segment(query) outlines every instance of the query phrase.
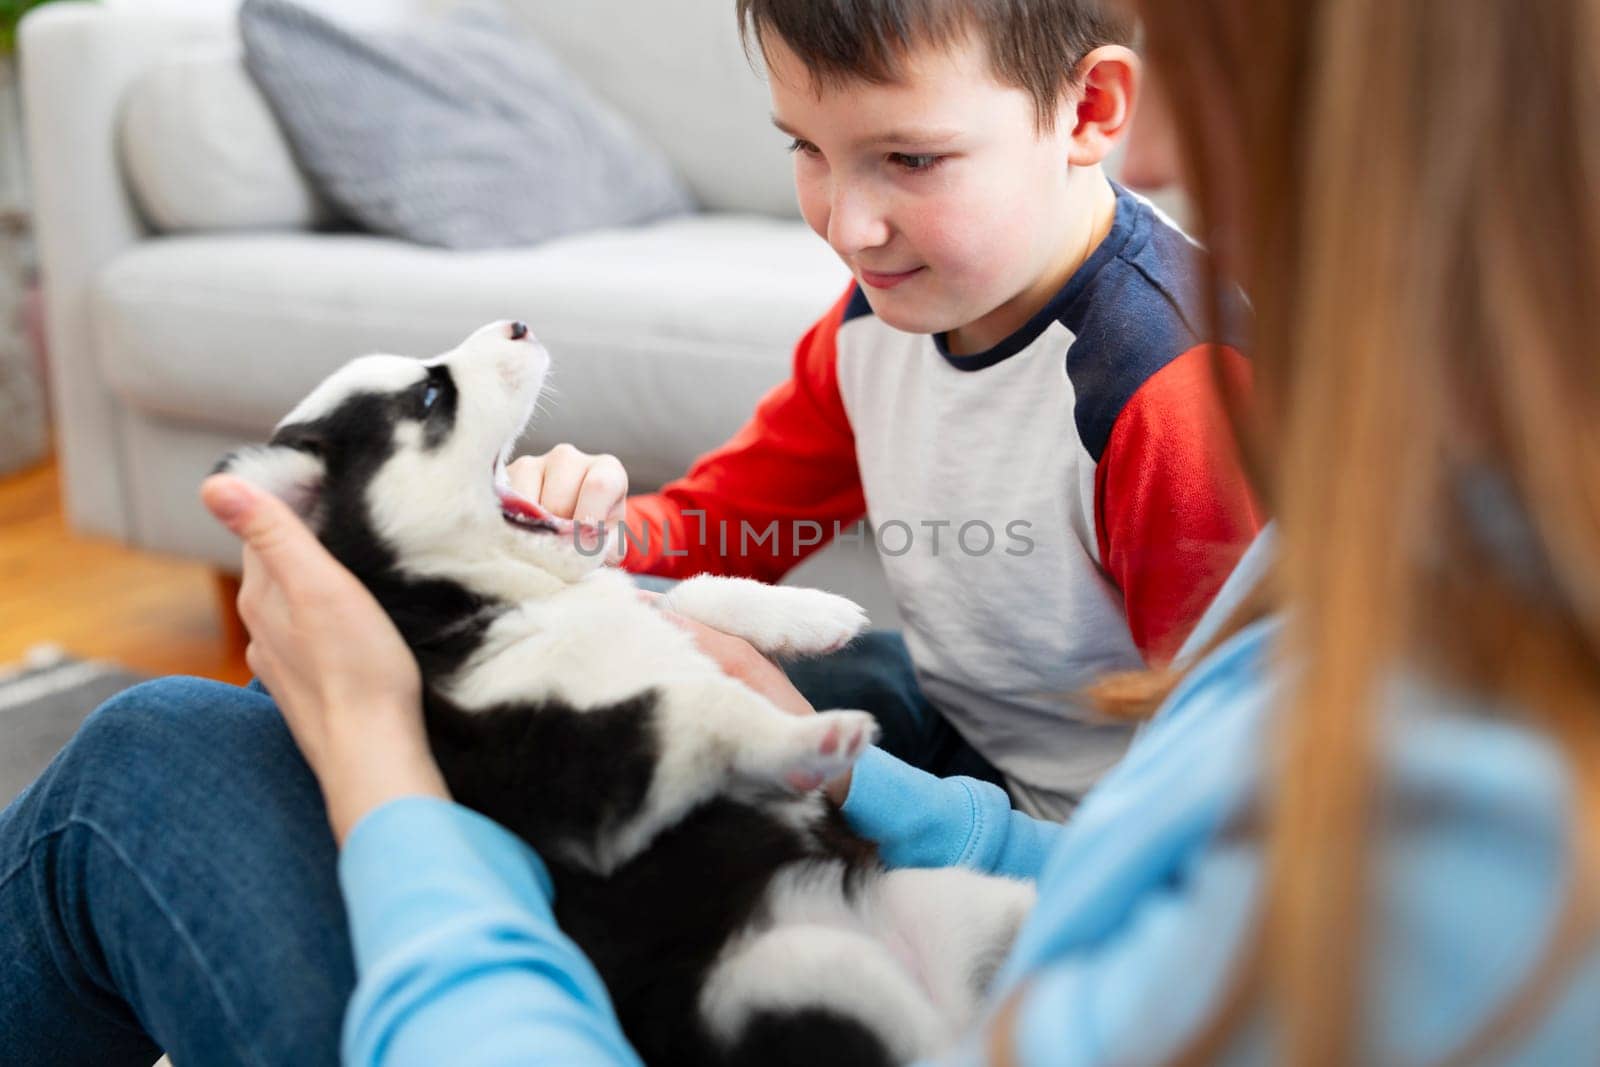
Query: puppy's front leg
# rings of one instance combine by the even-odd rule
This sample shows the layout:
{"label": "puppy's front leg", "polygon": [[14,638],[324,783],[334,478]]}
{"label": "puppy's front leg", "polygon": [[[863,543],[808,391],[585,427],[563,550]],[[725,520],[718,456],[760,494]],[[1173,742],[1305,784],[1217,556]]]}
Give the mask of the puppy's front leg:
{"label": "puppy's front leg", "polygon": [[746,640],[766,655],[777,657],[812,656],[834,651],[848,643],[866,627],[868,619],[862,608],[846,598],[812,589],[774,586],[747,579],[702,575],[682,582],[665,596],[667,605],[677,613]]}

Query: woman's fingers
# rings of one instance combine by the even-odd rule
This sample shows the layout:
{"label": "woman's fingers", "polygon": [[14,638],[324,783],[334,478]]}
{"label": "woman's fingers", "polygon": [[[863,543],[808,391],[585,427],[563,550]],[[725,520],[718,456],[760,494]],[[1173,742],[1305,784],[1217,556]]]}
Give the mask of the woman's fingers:
{"label": "woman's fingers", "polygon": [[215,475],[201,484],[201,495],[204,505],[245,545],[247,558],[254,555],[256,564],[276,583],[287,589],[316,589],[326,577],[330,566],[338,566],[301,520],[283,501],[241,479],[228,475]]}
{"label": "woman's fingers", "polygon": [[280,687],[316,696],[318,715],[331,712],[327,704],[340,705],[373,693],[385,703],[411,705],[419,684],[416,662],[393,623],[369,591],[335,559],[287,505],[270,494],[236,478],[216,476],[202,485],[202,498],[208,508],[243,541],[239,612],[257,648],[257,661],[281,669]]}
{"label": "woman's fingers", "polygon": [[235,478],[219,475],[203,484],[201,494],[207,508],[243,542],[239,611],[251,635],[245,661],[272,695],[294,739],[322,787],[332,825],[340,841],[365,813],[395,797],[418,794],[449,796],[430,754],[421,712],[421,673],[399,630],[369,590],[322,545],[293,511],[276,497]]}

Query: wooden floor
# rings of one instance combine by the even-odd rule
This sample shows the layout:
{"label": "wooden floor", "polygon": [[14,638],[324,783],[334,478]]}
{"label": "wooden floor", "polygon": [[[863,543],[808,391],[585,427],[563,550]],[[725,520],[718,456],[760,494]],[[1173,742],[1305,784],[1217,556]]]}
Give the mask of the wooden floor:
{"label": "wooden floor", "polygon": [[62,512],[54,462],[0,479],[0,669],[21,660],[29,649],[42,644],[57,644],[76,656],[110,660],[145,674],[192,674],[240,683],[250,676],[234,641],[224,632],[214,572],[209,567],[131,550],[105,540],[77,535],[68,530]]}

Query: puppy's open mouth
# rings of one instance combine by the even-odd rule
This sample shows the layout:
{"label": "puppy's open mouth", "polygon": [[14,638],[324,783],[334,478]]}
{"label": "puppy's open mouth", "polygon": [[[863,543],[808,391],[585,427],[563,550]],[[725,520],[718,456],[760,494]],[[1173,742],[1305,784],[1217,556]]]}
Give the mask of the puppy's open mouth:
{"label": "puppy's open mouth", "polygon": [[496,457],[493,466],[493,488],[505,522],[528,531],[580,537],[587,543],[598,544],[603,538],[603,526],[591,523],[579,523],[571,519],[558,517],[534,501],[516,492],[511,483],[507,466],[513,443],[509,441]]}

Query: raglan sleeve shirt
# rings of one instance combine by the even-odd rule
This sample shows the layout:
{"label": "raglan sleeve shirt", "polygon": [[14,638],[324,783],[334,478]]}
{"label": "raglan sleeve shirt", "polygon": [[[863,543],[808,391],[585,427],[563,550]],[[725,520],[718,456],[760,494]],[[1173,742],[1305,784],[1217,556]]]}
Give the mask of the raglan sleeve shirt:
{"label": "raglan sleeve shirt", "polygon": [[[1131,638],[1149,663],[1167,663],[1264,521],[1240,468],[1223,390],[1245,395],[1249,390],[1250,365],[1234,347],[1196,345],[1159,366],[1121,405],[1098,454],[1095,475],[1095,527],[1101,566],[1120,592]],[[627,570],[677,579],[707,573],[776,581],[813,551],[864,516],[866,508],[855,438],[839,389],[837,336],[852,294],[849,290],[797,344],[791,377],[765,396],[751,418],[728,442],[697,460],[685,477],[629,501]],[[1140,363],[1160,354],[1142,353]]]}
{"label": "raglan sleeve shirt", "polygon": [[1127,401],[1114,422],[1095,472],[1096,529],[1102,566],[1122,594],[1130,635],[1149,664],[1167,664],[1266,521],[1242,472],[1225,397],[1246,395],[1250,385],[1250,364],[1231,347],[1199,345],[1181,354],[1146,379]]}

